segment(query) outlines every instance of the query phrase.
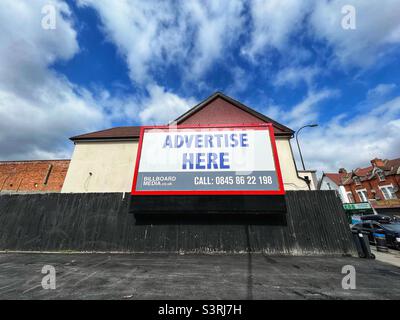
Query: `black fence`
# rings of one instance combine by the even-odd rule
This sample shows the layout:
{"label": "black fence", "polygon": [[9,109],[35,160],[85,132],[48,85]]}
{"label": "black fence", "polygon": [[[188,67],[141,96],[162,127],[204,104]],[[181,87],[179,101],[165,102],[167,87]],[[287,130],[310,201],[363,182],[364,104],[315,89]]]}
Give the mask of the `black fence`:
{"label": "black fence", "polygon": [[[139,220],[129,212],[130,196],[118,193],[72,194],[0,195],[0,250],[67,251],[169,252],[264,252],[269,254],[308,255],[356,254],[356,250],[352,241],[350,229],[340,201],[333,191],[298,191],[286,193],[287,214],[261,214],[256,215],[224,214],[221,219],[211,213],[198,216],[183,213],[158,216],[154,215],[142,215]],[[264,211],[268,213],[268,206]]]}

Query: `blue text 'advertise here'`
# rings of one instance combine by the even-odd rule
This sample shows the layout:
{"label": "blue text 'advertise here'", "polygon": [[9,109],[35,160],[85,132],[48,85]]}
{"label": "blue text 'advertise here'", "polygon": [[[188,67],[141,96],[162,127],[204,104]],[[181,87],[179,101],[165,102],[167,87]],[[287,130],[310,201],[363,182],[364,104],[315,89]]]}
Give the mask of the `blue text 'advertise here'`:
{"label": "blue text 'advertise here'", "polygon": [[[197,134],[175,135],[176,136],[167,135],[162,148],[198,148],[202,149],[209,148],[244,148],[249,146],[247,133],[234,133],[226,134],[220,133],[222,134]],[[182,170],[188,170],[225,169],[230,169],[229,158],[229,152],[195,152],[197,153],[190,152],[188,153],[183,153],[182,164]]]}

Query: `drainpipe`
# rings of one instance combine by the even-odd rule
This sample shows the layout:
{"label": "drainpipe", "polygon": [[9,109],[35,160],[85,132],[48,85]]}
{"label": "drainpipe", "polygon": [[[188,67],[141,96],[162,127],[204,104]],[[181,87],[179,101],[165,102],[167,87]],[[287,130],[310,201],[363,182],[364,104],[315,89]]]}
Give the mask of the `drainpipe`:
{"label": "drainpipe", "polygon": [[48,180],[53,168],[53,166],[51,163],[48,168],[47,173],[43,181],[43,184],[46,185],[47,185]]}
{"label": "drainpipe", "polygon": [[17,194],[19,190],[23,180],[25,179],[23,178],[21,178],[20,182],[16,190],[16,192]]}
{"label": "drainpipe", "polygon": [[308,187],[309,191],[311,191],[311,187],[310,184],[311,186],[311,181],[308,177],[307,175],[305,178],[303,178],[298,175],[298,171],[297,173],[297,176],[306,182]]}
{"label": "drainpipe", "polygon": [[[296,174],[299,179],[304,181],[304,183],[305,181],[309,190],[310,191],[311,191],[311,187],[310,186],[311,180],[307,179],[309,178],[304,178],[300,176],[299,175],[296,162],[294,157],[292,147],[290,141],[289,139],[289,143],[292,159],[295,166],[296,172]],[[290,138],[293,138],[293,134],[292,137]]]}
{"label": "drainpipe", "polygon": [[11,176],[13,174],[9,174],[5,179],[3,182],[1,189],[0,187],[0,192],[2,192],[6,182]]}

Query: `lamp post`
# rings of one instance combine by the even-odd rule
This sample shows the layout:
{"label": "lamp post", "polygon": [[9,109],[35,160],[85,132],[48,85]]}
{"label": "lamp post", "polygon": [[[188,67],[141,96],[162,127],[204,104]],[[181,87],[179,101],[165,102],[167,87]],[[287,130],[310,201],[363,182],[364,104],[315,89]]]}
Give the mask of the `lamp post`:
{"label": "lamp post", "polygon": [[301,151],[298,139],[298,135],[300,131],[304,128],[309,127],[316,127],[319,125],[317,124],[313,124],[309,125],[306,125],[297,130],[296,135],[296,140],[300,156],[304,172],[306,170],[305,167],[304,162]]}

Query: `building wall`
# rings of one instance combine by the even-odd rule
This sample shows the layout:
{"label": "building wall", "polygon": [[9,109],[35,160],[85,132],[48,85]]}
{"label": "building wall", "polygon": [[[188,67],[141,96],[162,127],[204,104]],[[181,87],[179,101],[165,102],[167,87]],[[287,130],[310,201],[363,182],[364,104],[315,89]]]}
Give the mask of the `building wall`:
{"label": "building wall", "polygon": [[0,162],[0,193],[36,193],[59,192],[61,191],[70,162],[70,160],[38,160],[36,161],[8,161]]}
{"label": "building wall", "polygon": [[346,191],[344,186],[339,186],[327,176],[323,176],[320,186],[319,190],[334,190],[337,192],[343,203],[348,203],[349,201],[348,197],[347,199]]}
{"label": "building wall", "polygon": [[64,193],[108,192],[130,192],[133,178],[138,143],[135,141],[114,141],[112,142],[82,142],[76,143],[70,166],[62,191]]}
{"label": "building wall", "polygon": [[180,125],[196,125],[200,124],[204,125],[209,124],[223,124],[252,123],[256,123],[263,122],[260,119],[236,107],[231,107],[233,105],[223,99],[217,98],[206,106],[192,115],[188,118],[181,122]]}
{"label": "building wall", "polygon": [[339,192],[340,198],[341,198],[343,203],[349,203],[351,202],[347,195],[347,193],[345,187],[341,185],[340,187],[339,185]]}
{"label": "building wall", "polygon": [[[227,101],[221,98],[217,98],[201,109],[193,114],[191,116],[179,123],[179,125],[194,125],[227,124],[252,124],[256,123],[265,122],[255,116],[236,107]],[[275,133],[283,132],[282,130],[274,126]]]}
{"label": "building wall", "polygon": [[316,174],[316,172],[312,170],[308,171],[306,170],[303,170],[299,171],[299,176],[305,179],[307,176],[310,181],[310,189],[313,190],[317,190],[317,186],[318,182]]}
{"label": "building wall", "polygon": [[295,164],[291,146],[289,138],[280,137],[276,137],[276,141],[278,156],[282,173],[282,176],[285,190],[308,190],[308,187],[305,181],[301,180],[297,175],[297,170]]}
{"label": "building wall", "polygon": [[[98,192],[131,192],[138,142],[134,141],[106,142],[93,142],[77,142],[75,148],[68,173],[62,191],[63,193]],[[285,190],[308,190],[307,184],[302,180],[297,177],[296,168],[294,162],[289,140],[288,138],[277,137],[276,141],[278,153],[284,184]]]}
{"label": "building wall", "polygon": [[[353,182],[352,184],[345,185],[346,192],[352,192],[355,202],[362,202],[357,192],[357,190],[367,189],[368,199],[374,199],[377,195],[381,200],[385,199],[383,194],[379,187],[380,186],[392,185],[399,188],[399,190],[396,194],[397,198],[400,199],[400,175],[393,175],[391,176],[386,176],[385,181],[381,181],[377,178],[367,181],[361,181],[361,185],[357,185]],[[375,190],[377,194],[375,194],[370,190]]]}

